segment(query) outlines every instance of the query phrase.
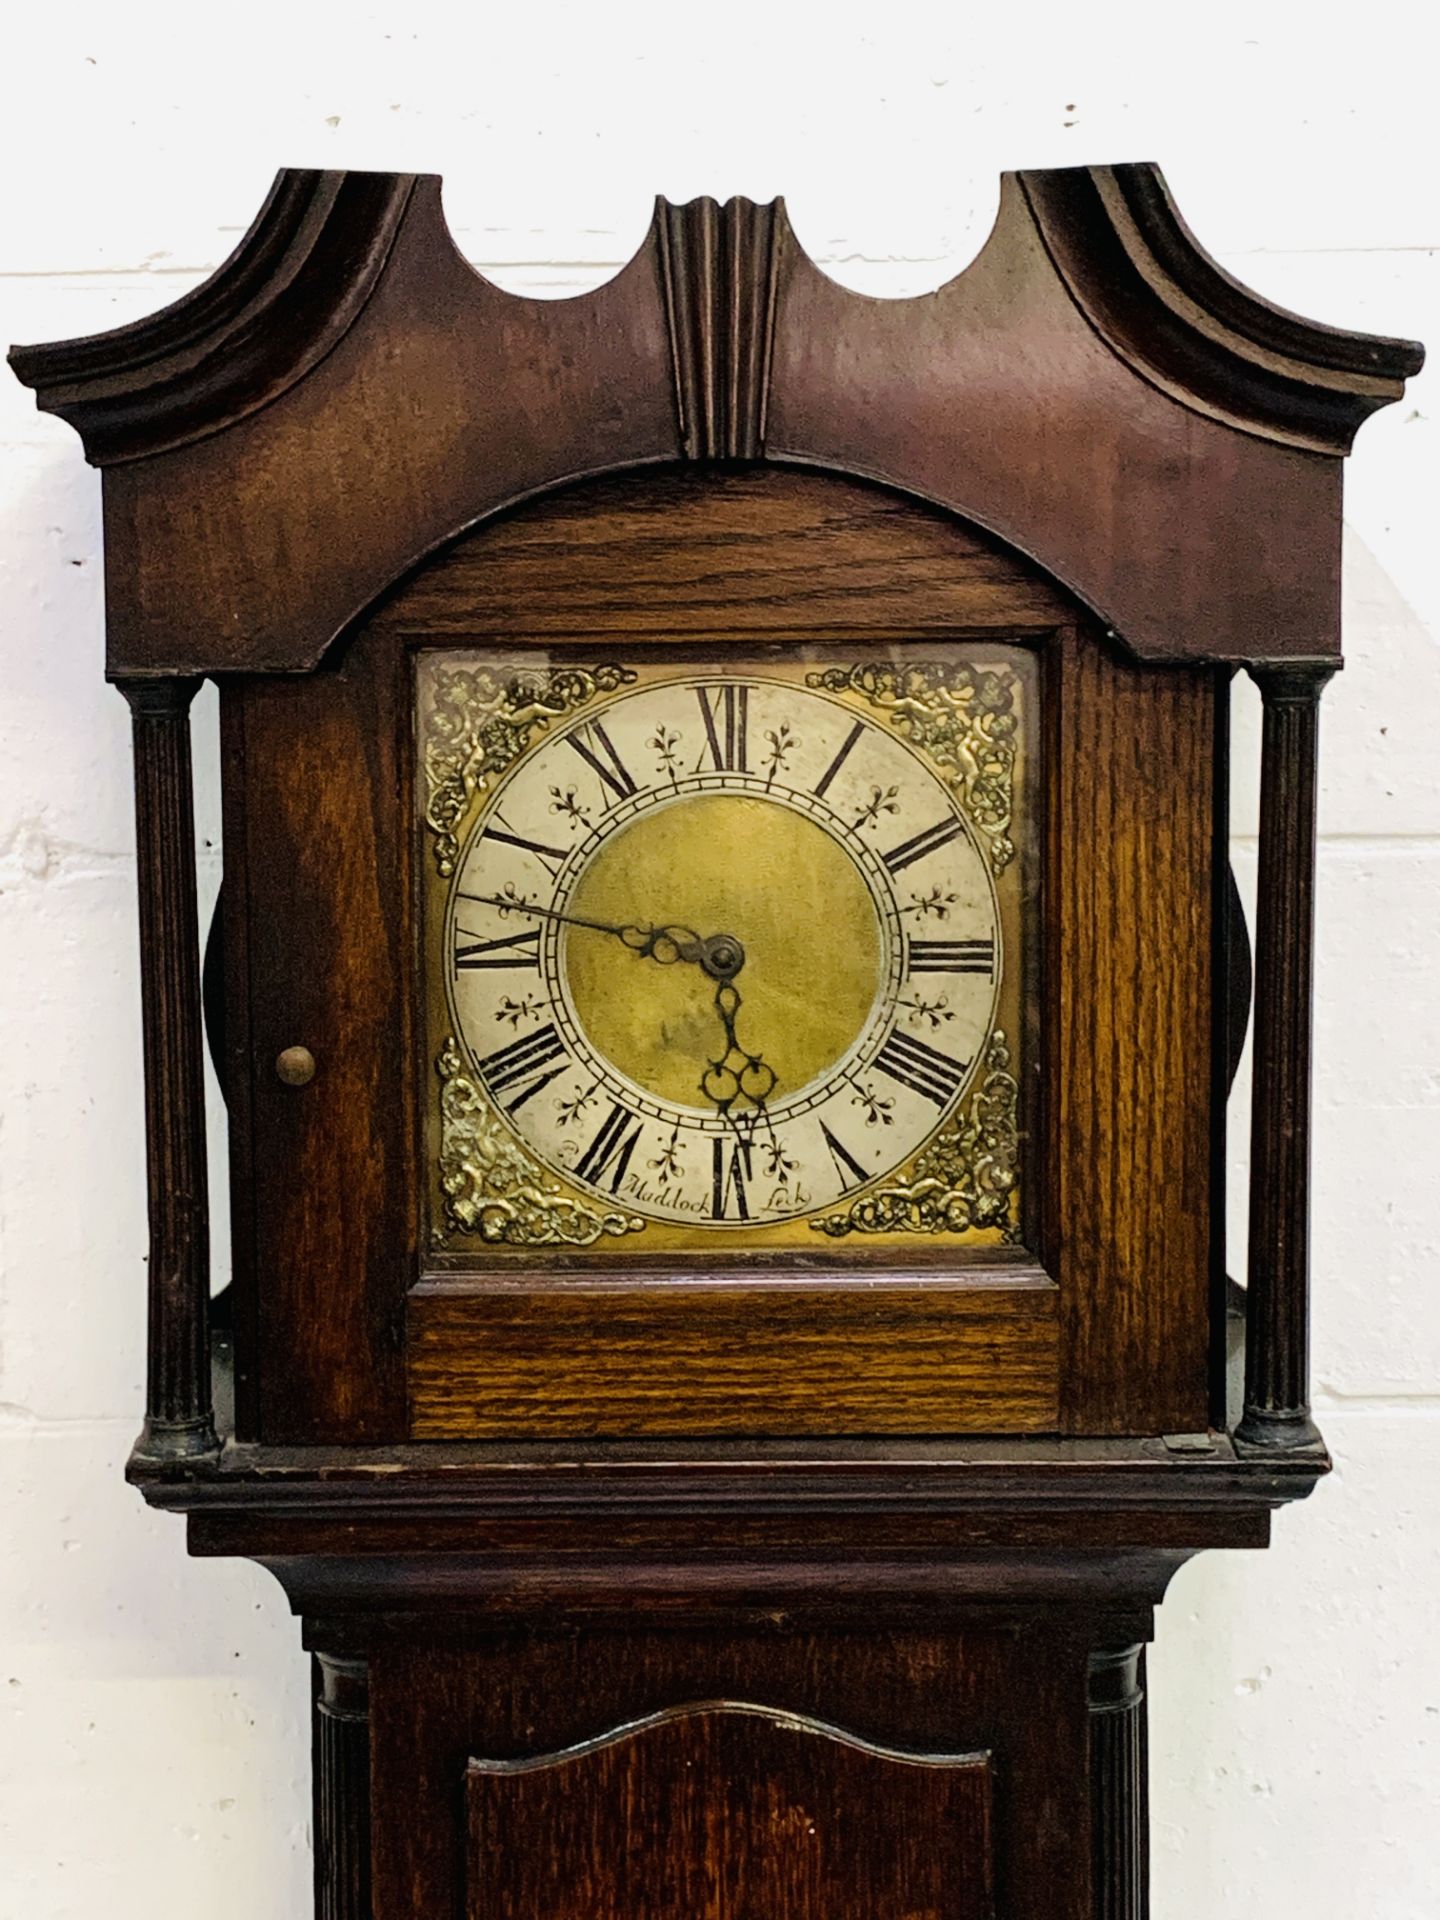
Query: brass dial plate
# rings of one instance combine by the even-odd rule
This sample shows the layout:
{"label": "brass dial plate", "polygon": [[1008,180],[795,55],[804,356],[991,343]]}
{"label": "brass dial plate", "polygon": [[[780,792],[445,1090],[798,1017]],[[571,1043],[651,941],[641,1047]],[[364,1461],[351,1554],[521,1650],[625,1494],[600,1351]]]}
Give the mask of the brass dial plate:
{"label": "brass dial plate", "polygon": [[1033,691],[1027,654],[994,647],[910,648],[891,662],[829,663],[820,651],[712,663],[677,657],[585,663],[423,654],[418,689],[426,825],[424,952],[439,1097],[431,1128],[437,1244],[584,1245],[631,1234],[630,1247],[805,1245],[811,1253],[850,1236],[1012,1238],[1018,1216],[1017,1066],[1024,917],[1017,855]]}

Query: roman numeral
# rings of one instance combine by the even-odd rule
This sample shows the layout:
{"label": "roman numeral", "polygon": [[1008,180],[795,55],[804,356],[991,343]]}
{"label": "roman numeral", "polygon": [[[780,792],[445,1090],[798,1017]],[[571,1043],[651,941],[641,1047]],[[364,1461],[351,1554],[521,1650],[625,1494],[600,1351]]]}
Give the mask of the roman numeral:
{"label": "roman numeral", "polygon": [[637,1118],[621,1105],[612,1102],[610,1114],[576,1165],[575,1174],[581,1179],[598,1186],[610,1172],[610,1192],[617,1193],[644,1125],[643,1119]]}
{"label": "roman numeral", "polygon": [[700,706],[710,751],[716,770],[741,773],[748,770],[747,752],[748,687],[727,684],[716,691],[713,706],[708,690],[702,687],[694,688]]}
{"label": "roman numeral", "polygon": [[568,856],[566,850],[553,847],[495,827],[486,827],[483,831],[482,838],[510,845],[535,854],[546,867],[553,879]]}
{"label": "roman numeral", "polygon": [[600,721],[593,721],[565,736],[567,743],[592,769],[617,800],[624,800],[636,792],[636,784],[621,760],[611,738]]}
{"label": "roman numeral", "polygon": [[946,845],[963,831],[961,822],[955,816],[950,816],[899,845],[883,856],[884,864],[892,874],[897,874],[905,867]]}
{"label": "roman numeral", "polygon": [[[538,970],[539,929],[535,929],[489,940],[483,940],[463,929],[456,928],[457,941],[454,957],[455,970],[516,968]],[[459,944],[465,940],[472,944]]]}
{"label": "roman numeral", "polygon": [[993,976],[994,966],[994,941],[988,938],[950,941],[911,939],[908,951],[908,969],[909,973],[930,972],[947,972]]}
{"label": "roman numeral", "polygon": [[847,758],[860,739],[864,731],[864,723],[857,721],[813,790],[815,797],[823,798],[844,764]]}
{"label": "roman numeral", "polygon": [[818,1123],[840,1179],[842,1191],[857,1183],[862,1184],[871,1177],[832,1133],[822,1120]]}
{"label": "roman numeral", "polygon": [[[735,1218],[749,1220],[745,1182],[751,1175],[751,1146],[747,1140],[731,1144],[718,1136],[713,1143],[712,1217],[718,1221],[729,1217],[729,1203],[733,1194],[736,1209]],[[727,1145],[730,1151],[727,1164]]]}
{"label": "roman numeral", "polygon": [[[519,1088],[513,1099],[501,1102],[511,1114],[564,1072],[569,1064],[562,1039],[552,1023],[527,1036],[512,1041],[479,1061],[480,1071],[488,1090],[497,1097],[513,1088]],[[551,1063],[558,1060],[562,1064],[551,1068]]]}
{"label": "roman numeral", "polygon": [[962,1084],[969,1063],[959,1063],[897,1028],[887,1040],[874,1061],[875,1066],[902,1085],[943,1107],[947,1105]]}

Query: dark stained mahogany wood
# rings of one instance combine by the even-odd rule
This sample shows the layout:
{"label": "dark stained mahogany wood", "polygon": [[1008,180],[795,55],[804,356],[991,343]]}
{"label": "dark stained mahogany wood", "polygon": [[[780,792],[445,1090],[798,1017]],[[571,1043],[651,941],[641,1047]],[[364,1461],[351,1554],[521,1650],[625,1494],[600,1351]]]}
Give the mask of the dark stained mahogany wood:
{"label": "dark stained mahogany wood", "polygon": [[[681,1628],[660,1632],[477,1635],[456,1644],[385,1648],[371,1660],[376,1793],[392,1811],[375,1843],[375,1920],[465,1912],[572,1920],[742,1914],[762,1920],[874,1914],[877,1920],[984,1915],[990,1854],[998,1913],[1008,1920],[1092,1920],[1084,1872],[1075,1870],[1075,1835],[1089,1848],[1085,1640],[1053,1619],[1030,1633],[999,1630],[808,1632],[773,1624],[719,1634]],[[639,1741],[610,1747],[608,1768],[546,1779],[544,1769],[479,1780],[471,1762],[539,1761],[653,1715],[729,1701],[833,1728],[870,1745],[942,1757],[989,1753],[995,1784],[988,1824],[981,1768],[871,1761],[817,1733],[780,1729],[767,1738],[762,1717],[699,1744],[683,1716],[667,1721],[674,1755],[668,1773],[675,1866],[689,1872],[692,1822],[724,1823],[733,1846],[712,1852],[716,1899],[724,1899],[727,1867],[751,1871],[754,1905],[617,1905],[615,1848],[632,1845],[640,1878],[623,1890],[643,1902],[660,1890],[646,1874],[661,1833],[660,1786]],[[524,1840],[482,1857],[476,1819],[505,1805]],[[809,1821],[828,1839],[820,1874],[846,1866],[852,1899],[839,1880],[810,1879]],[[463,1850],[462,1793],[470,1805],[469,1846]],[[869,1819],[853,1801],[869,1780]],[[809,1816],[791,1838],[797,1797]],[[467,1873],[469,1907],[458,1906],[460,1874]]]}
{"label": "dark stained mahogany wood", "polygon": [[208,281],[156,313],[118,330],[48,348],[15,348],[9,358],[18,376],[37,390],[41,406],[76,426],[95,465],[147,458],[204,438],[269,405],[309,373],[350,330],[376,287],[413,192],[415,176],[285,170],[281,174],[236,251]]}
{"label": "dark stained mahogany wood", "polygon": [[191,1552],[257,1556],[279,1577],[297,1611],[325,1618],[321,1647],[354,1644],[355,1622],[385,1616],[429,1632],[466,1617],[532,1622],[543,1613],[632,1624],[638,1609],[660,1620],[844,1619],[861,1626],[917,1618],[950,1622],[958,1606],[1022,1621],[1046,1603],[1127,1610],[1126,1642],[1148,1636],[1151,1610],[1180,1564],[1204,1547],[1263,1547],[1275,1505],[1305,1496],[1325,1470],[1324,1457],[1288,1455],[1239,1460],[1223,1438],[1203,1452],[1155,1441],[1014,1441],[675,1443],[423,1444],[392,1450],[230,1447],[218,1471],[150,1488],[151,1498],[190,1515]]}
{"label": "dark stained mahogany wood", "polygon": [[945,287],[918,300],[867,300],[832,283],[798,246],[782,206],[659,207],[641,251],[607,286],[565,301],[520,300],[489,285],[457,255],[433,176],[285,173],[241,248],[205,288],[150,320],[97,339],[13,350],[12,365],[104,465],[111,674],[305,669],[396,576],[483,515],[576,477],[710,453],[754,453],[888,480],[984,526],[1036,559],[1146,658],[1285,659],[1338,656],[1339,457],[1365,415],[1397,396],[1422,357],[1413,343],[1337,334],[1280,312],[1228,280],[1188,234],[1153,167],[1007,174],[996,225],[979,259]]}
{"label": "dark stained mahogany wood", "polygon": [[[241,1433],[294,1441],[340,1438],[360,1443],[405,1437],[405,1390],[401,1349],[405,1273],[416,1249],[418,1205],[411,974],[408,684],[404,654],[352,651],[325,673],[294,680],[255,680],[222,689],[223,736],[231,769],[243,766],[244,806],[228,856],[237,891],[226,899],[228,1011],[247,1035],[248,1054],[233,1063],[244,1097],[231,1111],[232,1187],[238,1222],[236,1298],[237,1361],[246,1383]],[[294,1044],[306,1046],[318,1062],[314,1079],[301,1088],[284,1083],[275,1070],[278,1054]],[[228,929],[245,922],[232,951]]]}
{"label": "dark stained mahogany wood", "polygon": [[[961,1527],[876,1525],[871,1539],[860,1526],[824,1529],[812,1556],[797,1525],[775,1545],[758,1529],[736,1528],[737,1541],[711,1545],[697,1526],[649,1529],[617,1524],[609,1541],[592,1522],[563,1540],[557,1529],[475,1526],[470,1537],[497,1545],[467,1546],[459,1525],[409,1525],[207,1518],[191,1522],[191,1550],[201,1557],[250,1556],[276,1575],[296,1612],[321,1620],[326,1644],[344,1645],[343,1626],[385,1618],[402,1638],[481,1621],[496,1625],[544,1616],[622,1627],[641,1613],[656,1623],[703,1622],[728,1626],[769,1619],[853,1627],[954,1621],[957,1608],[996,1624],[1025,1623],[1045,1606],[1126,1608],[1129,1633],[1151,1632],[1154,1608],[1179,1568],[1197,1552],[1213,1547],[1263,1548],[1269,1537],[1264,1516],[1094,1526],[1095,1535],[1131,1536],[1115,1547],[1091,1546],[1077,1525],[992,1523]],[[1144,1531],[1158,1544],[1135,1544]]]}
{"label": "dark stained mahogany wood", "polygon": [[1314,887],[1319,699],[1330,671],[1293,669],[1255,671],[1264,704],[1257,929],[1245,1403],[1237,1439],[1251,1446],[1285,1448],[1318,1446],[1321,1440],[1309,1410],[1309,1190]]}
{"label": "dark stained mahogany wood", "polygon": [[1366,417],[1400,397],[1401,383],[1423,363],[1423,349],[1414,343],[1381,340],[1318,324],[1269,303],[1233,279],[1205,252],[1186,225],[1157,167],[1130,165],[1026,172],[1018,176],[1048,251],[1087,319],[1127,364],[1189,406],[1250,433],[1312,451],[1344,456]]}
{"label": "dark stained mahogany wood", "polygon": [[[560,1753],[508,1760],[471,1759],[466,1773],[468,1920],[667,1920],[830,1920],[848,1910],[875,1920],[993,1920],[992,1784],[988,1755],[931,1755],[876,1747],[812,1718],[726,1701],[673,1707]],[[538,1842],[521,1850],[506,1840],[523,1830]]]}
{"label": "dark stained mahogany wood", "polygon": [[137,1452],[146,1461],[162,1464],[212,1454],[219,1448],[213,1421],[208,1331],[209,1228],[189,712],[198,681],[170,680],[154,683],[120,683],[131,708],[134,755],[149,1229],[147,1409]]}
{"label": "dark stained mahogany wood", "polygon": [[458,1631],[543,1620],[621,1631],[641,1617],[661,1628],[700,1624],[723,1632],[765,1623],[856,1631],[937,1625],[949,1631],[964,1619],[1017,1630],[1057,1607],[1076,1620],[1121,1607],[1127,1635],[1152,1633],[1154,1604],[1192,1553],[1211,1546],[1263,1547],[1269,1538],[1258,1525],[1204,1528],[1197,1546],[1089,1552],[1071,1541],[1051,1552],[961,1549],[952,1557],[916,1551],[889,1556],[872,1545],[857,1547],[851,1563],[834,1566],[805,1561],[798,1553],[737,1561],[665,1547],[655,1560],[639,1554],[566,1558],[563,1546],[535,1552],[472,1553],[457,1547],[432,1551],[399,1529],[374,1552],[351,1552],[342,1527],[331,1527],[314,1553],[285,1551],[284,1528],[197,1526],[190,1532],[194,1550],[216,1558],[243,1551],[277,1577],[295,1612],[316,1621],[325,1644],[369,1646],[381,1632],[393,1643],[453,1638]]}
{"label": "dark stained mahogany wood", "polygon": [[1148,1913],[1148,1789],[1143,1646],[1135,1645],[1092,1652],[1089,1662],[1090,1770],[1092,1806],[1092,1873],[1094,1892],[1094,1920],[1146,1920]]}
{"label": "dark stained mahogany wood", "polygon": [[531,1618],[538,1607],[627,1615],[640,1605],[731,1616],[754,1607],[818,1608],[874,1621],[878,1606],[945,1611],[961,1598],[1025,1608],[1043,1594],[1127,1602],[1144,1613],[1188,1555],[1208,1547],[1266,1545],[1271,1509],[1307,1495],[1327,1468],[1323,1455],[1267,1455],[1241,1460],[1219,1436],[1205,1452],[1150,1441],[926,1440],[763,1442],[425,1443],[386,1449],[228,1446],[218,1470],[146,1485],[151,1501],[189,1515],[191,1552],[263,1557],[301,1610],[322,1611],[342,1603],[472,1610]]}
{"label": "dark stained mahogany wood", "polygon": [[313,1755],[315,1920],[372,1920],[371,1879],[372,1825],[371,1821],[368,1668],[366,1661],[320,1653],[315,1660]]}
{"label": "dark stained mahogany wood", "polygon": [[419,1444],[395,1450],[229,1447],[218,1471],[147,1489],[155,1503],[189,1514],[192,1552],[263,1556],[300,1606],[317,1611],[326,1579],[353,1598],[383,1591],[390,1605],[527,1611],[545,1604],[602,1612],[640,1604],[715,1612],[782,1603],[873,1616],[880,1602],[944,1609],[965,1593],[990,1605],[1056,1591],[1154,1605],[1178,1564],[1205,1546],[1264,1546],[1271,1508],[1306,1495],[1326,1469],[1323,1459],[1295,1455],[1242,1460],[1219,1438],[1207,1453],[1173,1449],[1161,1441],[859,1441],[673,1443]]}
{"label": "dark stained mahogany wood", "polygon": [[1154,1510],[1183,1516],[1204,1510],[1241,1512],[1305,1497],[1326,1467],[1310,1456],[1238,1456],[1226,1435],[1166,1439],[862,1438],[732,1441],[728,1440],[450,1443],[324,1448],[228,1442],[221,1459],[154,1488],[156,1504],[178,1511],[405,1513],[430,1518],[528,1510],[533,1503],[567,1514],[572,1500],[602,1510],[626,1506],[727,1515],[777,1510],[867,1512],[972,1511],[1085,1513]]}

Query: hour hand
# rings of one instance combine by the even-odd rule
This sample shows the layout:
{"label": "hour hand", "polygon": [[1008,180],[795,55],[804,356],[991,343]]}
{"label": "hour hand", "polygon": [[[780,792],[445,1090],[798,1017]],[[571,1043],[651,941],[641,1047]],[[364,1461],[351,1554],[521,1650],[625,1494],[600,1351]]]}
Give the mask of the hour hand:
{"label": "hour hand", "polygon": [[651,958],[663,965],[681,961],[703,964],[704,943],[691,929],[675,926],[647,927],[628,925],[615,930],[626,946],[642,958]]}
{"label": "hour hand", "polygon": [[667,965],[677,959],[698,964],[707,975],[725,987],[744,966],[745,952],[739,940],[726,932],[701,939],[689,929],[672,926],[653,928],[625,927],[620,935],[634,951]]}
{"label": "hour hand", "polygon": [[715,1006],[722,1025],[725,1044],[719,1057],[708,1062],[700,1082],[700,1090],[715,1106],[721,1117],[731,1119],[736,1100],[745,1100],[756,1114],[761,1112],[777,1083],[777,1075],[760,1054],[751,1054],[737,1041],[736,1022],[741,1003],[739,992],[729,980],[722,980],[716,991]]}

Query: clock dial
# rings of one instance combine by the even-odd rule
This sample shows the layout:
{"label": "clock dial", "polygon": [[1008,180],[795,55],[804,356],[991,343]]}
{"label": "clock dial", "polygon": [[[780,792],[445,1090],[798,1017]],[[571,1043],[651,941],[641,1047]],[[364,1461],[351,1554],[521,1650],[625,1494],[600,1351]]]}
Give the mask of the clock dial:
{"label": "clock dial", "polygon": [[446,1014],[468,1075],[497,1121],[546,1176],[642,1222],[731,1235],[830,1214],[901,1171],[960,1109],[987,1055],[1007,970],[1007,933],[996,886],[994,846],[969,816],[963,780],[835,674],[781,672],[759,664],[721,674],[671,666],[622,671],[573,715],[547,713],[530,742],[489,781],[456,840],[441,933]]}

